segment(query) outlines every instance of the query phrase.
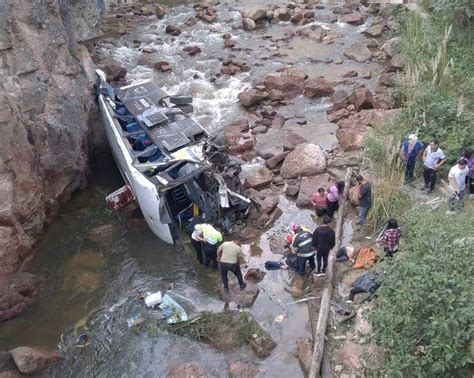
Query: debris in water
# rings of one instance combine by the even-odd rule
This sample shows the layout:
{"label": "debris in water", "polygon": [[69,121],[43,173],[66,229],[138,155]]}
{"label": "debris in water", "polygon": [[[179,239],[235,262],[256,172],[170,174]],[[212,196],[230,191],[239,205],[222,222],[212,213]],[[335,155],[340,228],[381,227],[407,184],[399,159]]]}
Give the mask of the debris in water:
{"label": "debris in water", "polygon": [[109,308],[109,312],[111,312],[116,311],[114,310],[124,304],[127,300],[127,298],[125,297],[123,298],[122,298],[117,302],[114,304]]}
{"label": "debris in water", "polygon": [[142,315],[143,314],[137,314],[127,319],[127,323],[129,328],[142,323],[146,320],[145,319]]}
{"label": "debris in water", "polygon": [[276,321],[274,322],[282,323],[285,319],[286,321],[286,315],[284,314],[279,314],[281,315],[277,315],[274,320]]}
{"label": "debris in water", "polygon": [[146,307],[151,308],[158,304],[160,304],[162,301],[162,296],[161,291],[157,291],[159,292],[153,293],[145,297],[144,299]]}
{"label": "debris in water", "polygon": [[166,293],[163,297],[161,303],[159,307],[162,311],[163,315],[167,318],[167,324],[174,324],[178,322],[181,322],[189,320],[187,314],[183,308]]}

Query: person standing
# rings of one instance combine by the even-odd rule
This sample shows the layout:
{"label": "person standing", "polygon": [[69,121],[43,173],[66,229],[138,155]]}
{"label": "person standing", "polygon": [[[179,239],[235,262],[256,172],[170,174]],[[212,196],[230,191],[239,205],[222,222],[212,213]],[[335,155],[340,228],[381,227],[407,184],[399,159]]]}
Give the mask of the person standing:
{"label": "person standing", "polygon": [[311,196],[311,202],[313,206],[315,209],[316,216],[320,217],[324,215],[326,213],[327,205],[327,194],[323,188],[319,188],[317,192],[318,193],[313,193]]}
{"label": "person standing", "polygon": [[367,215],[372,203],[372,195],[371,184],[367,181],[366,181],[362,175],[358,175],[356,178],[358,185],[359,210],[359,220],[356,224],[360,226],[364,225]]}
{"label": "person standing", "polygon": [[464,204],[464,200],[466,184],[466,178],[469,171],[466,159],[460,159],[456,165],[451,168],[448,175],[450,196],[448,199],[448,209],[447,214],[453,214],[457,211],[462,211]]}
{"label": "person standing", "polygon": [[240,268],[240,264],[244,261],[244,255],[242,251],[241,247],[237,241],[226,241],[219,246],[217,250],[217,261],[219,262],[219,266],[224,289],[227,293],[229,291],[228,282],[228,271],[232,272],[236,277],[238,281],[240,289],[244,290],[247,285],[246,284],[243,279],[242,273]]}
{"label": "person standing", "polygon": [[323,216],[323,225],[317,228],[314,232],[312,236],[312,246],[316,249],[317,257],[317,271],[316,275],[321,276],[325,275],[328,263],[328,258],[330,251],[335,245],[335,233],[333,229],[329,226],[332,220],[329,216]]}
{"label": "person standing", "polygon": [[334,185],[333,185],[328,189],[327,200],[327,209],[326,211],[328,216],[332,218],[333,217],[335,212],[339,209],[339,201],[340,197],[342,197],[344,191],[345,185],[344,181],[339,181]]}
{"label": "person standing", "polygon": [[189,222],[185,228],[186,233],[187,233],[196,252],[196,257],[198,261],[200,264],[204,264],[203,253],[202,248],[203,250],[203,246],[201,241],[194,238],[193,237],[194,229],[196,224],[204,223],[204,219],[198,216],[190,219]]}
{"label": "person standing", "polygon": [[413,176],[417,158],[420,151],[424,146],[417,140],[417,136],[414,134],[410,134],[407,140],[402,143],[400,149],[399,154],[402,159],[406,164],[405,173],[405,184],[410,184],[413,180]]}
{"label": "person standing", "polygon": [[204,265],[207,266],[211,265],[213,268],[217,268],[217,244],[223,240],[222,234],[211,225],[206,223],[195,224],[193,235],[192,233],[192,238],[203,243],[204,259]]}
{"label": "person standing", "polygon": [[388,220],[388,223],[381,238],[382,244],[387,257],[392,257],[398,251],[399,241],[401,236],[401,232],[398,226],[397,220],[393,218]]}
{"label": "person standing", "polygon": [[425,150],[423,154],[424,169],[423,173],[424,179],[424,186],[420,189],[423,191],[427,190],[427,194],[432,193],[434,189],[436,181],[436,177],[438,169],[445,163],[446,159],[444,152],[439,147],[439,142],[436,140],[432,140]]}
{"label": "person standing", "polygon": [[472,149],[471,148],[467,148],[463,151],[462,155],[462,159],[463,158],[466,160],[468,169],[469,169],[466,179],[466,187],[465,191],[466,191],[470,198],[474,195],[474,154]]}
{"label": "person standing", "polygon": [[312,234],[308,231],[297,225],[296,234],[293,240],[292,246],[293,250],[297,252],[297,258],[298,274],[303,277],[306,267],[306,263],[308,260],[311,271],[315,269],[315,263],[314,259],[315,253],[314,249],[312,245]]}

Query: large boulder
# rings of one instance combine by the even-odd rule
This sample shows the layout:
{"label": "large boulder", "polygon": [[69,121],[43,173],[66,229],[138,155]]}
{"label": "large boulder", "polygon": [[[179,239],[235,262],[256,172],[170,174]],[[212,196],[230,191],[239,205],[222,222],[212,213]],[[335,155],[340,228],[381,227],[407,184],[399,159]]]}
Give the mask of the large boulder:
{"label": "large boulder", "polygon": [[273,174],[268,168],[261,166],[263,167],[257,167],[241,175],[244,177],[244,184],[245,188],[262,189],[270,185],[273,179]]}
{"label": "large boulder", "polygon": [[247,18],[252,20],[256,22],[267,18],[267,7],[263,6],[258,6],[253,8],[252,8],[243,12],[242,13],[243,18]]}
{"label": "large boulder", "polygon": [[372,104],[374,100],[374,98],[370,90],[366,88],[356,88],[348,98],[349,103],[354,105],[357,111],[359,111],[362,109],[368,109],[372,107]]}
{"label": "large boulder", "polygon": [[37,373],[43,370],[47,367],[53,364],[60,362],[62,359],[61,355],[57,352],[53,352],[38,348],[25,346],[21,346],[9,351],[16,365],[22,374],[32,374]]}
{"label": "large boulder", "polygon": [[268,93],[266,92],[261,92],[255,89],[251,89],[246,91],[239,93],[238,97],[242,105],[247,108],[254,106],[268,98]]}
{"label": "large boulder", "polygon": [[311,176],[325,171],[327,162],[326,161],[326,157],[324,152],[319,145],[302,143],[304,144],[297,145],[293,151],[288,154],[283,163],[280,173],[283,178],[295,178],[299,176]]}
{"label": "large boulder", "polygon": [[367,20],[368,16],[367,14],[359,13],[352,13],[354,14],[350,14],[343,16],[343,21],[349,24],[356,25],[361,25]]}
{"label": "large boulder", "polygon": [[317,77],[319,78],[312,78],[307,81],[304,92],[305,95],[311,98],[316,97],[316,98],[323,97],[331,95],[335,91],[331,83],[323,78]]}
{"label": "large boulder", "polygon": [[302,93],[305,87],[305,83],[307,76],[305,72],[294,69],[286,70],[281,72],[271,73],[266,76],[264,82],[265,87],[270,90],[275,89],[282,91],[284,95],[292,95]]}
{"label": "large boulder", "polygon": [[350,151],[357,150],[363,148],[363,141],[365,136],[370,129],[364,126],[360,126],[358,127],[354,127],[341,129],[337,130],[336,135],[339,143],[344,151]]}
{"label": "large boulder", "polygon": [[311,207],[311,195],[316,192],[318,188],[323,187],[321,188],[327,189],[330,183],[330,178],[329,174],[325,173],[320,175],[312,177],[304,177],[301,182],[299,191],[298,196],[296,200],[296,205],[300,207]]}
{"label": "large boulder", "polygon": [[357,42],[350,47],[350,49],[344,52],[344,55],[350,59],[354,60],[360,63],[363,63],[369,60],[372,56],[372,54],[365,43],[361,42]]}
{"label": "large boulder", "polygon": [[378,23],[369,28],[363,32],[365,34],[372,37],[377,37],[381,36],[384,29],[385,25],[384,23]]}

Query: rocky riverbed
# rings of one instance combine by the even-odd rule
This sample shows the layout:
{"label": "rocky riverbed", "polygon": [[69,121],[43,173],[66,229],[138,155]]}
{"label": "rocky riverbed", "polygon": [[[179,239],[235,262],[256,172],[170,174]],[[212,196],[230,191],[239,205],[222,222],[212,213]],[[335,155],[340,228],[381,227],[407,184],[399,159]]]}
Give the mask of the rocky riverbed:
{"label": "rocky riverbed", "polygon": [[[196,4],[167,7],[153,4],[110,7],[102,27],[103,36],[88,41],[80,56],[91,56],[94,64],[103,69],[116,85],[139,79],[153,79],[171,93],[194,96],[195,117],[213,133],[225,139],[229,152],[242,166],[242,176],[247,193],[259,206],[236,231],[245,244],[249,268],[261,268],[266,260],[276,260],[286,252],[281,239],[291,222],[314,226],[308,207],[310,194],[320,186],[327,187],[333,181],[344,178],[347,167],[360,167],[362,140],[377,124],[385,124],[396,112],[390,92],[404,63],[398,54],[396,40],[387,40],[392,24],[385,9],[375,4],[369,6],[328,4],[308,1],[303,3],[209,1]],[[276,349],[266,358],[257,358],[250,352],[223,352],[158,330],[130,331],[124,326],[126,318],[143,310],[135,297],[140,290],[173,288],[192,300],[196,311],[222,309],[217,274],[191,265],[192,255],[180,253],[159,243],[135,215],[127,213],[117,220],[99,216],[93,221],[86,216],[99,206],[94,191],[116,189],[117,172],[106,184],[97,177],[94,186],[74,200],[60,224],[56,223],[41,245],[43,257],[34,263],[32,270],[44,278],[44,293],[30,311],[10,323],[3,349],[33,340],[51,348],[59,342],[65,360],[45,373],[55,376],[82,371],[95,375],[117,371],[142,376],[179,374],[180,365],[194,363],[196,369],[210,376],[227,376],[229,369],[237,376],[241,365],[261,376],[297,376],[302,374],[295,353],[298,338],[308,338],[311,332],[305,303],[291,304],[305,294],[307,280],[291,279],[280,272],[269,272],[258,285],[260,292],[249,312],[276,342]],[[65,304],[71,307],[57,324],[38,333],[36,317],[53,324]],[[24,272],[22,282],[32,281],[27,289],[14,289],[23,298],[28,298],[38,290],[33,278]],[[77,338],[81,332],[90,336],[90,344],[78,348]],[[77,223],[90,225],[83,235],[70,226]],[[79,179],[66,186],[72,191],[78,186]],[[93,140],[100,140],[100,133],[94,127]],[[59,260],[51,256],[53,250],[61,251]],[[55,236],[64,232],[71,236],[63,240]],[[69,190],[55,197],[69,198]],[[16,333],[26,325],[30,332]],[[44,264],[59,264],[45,270]],[[91,88],[86,82],[77,88]],[[346,235],[350,234],[350,217]]]}

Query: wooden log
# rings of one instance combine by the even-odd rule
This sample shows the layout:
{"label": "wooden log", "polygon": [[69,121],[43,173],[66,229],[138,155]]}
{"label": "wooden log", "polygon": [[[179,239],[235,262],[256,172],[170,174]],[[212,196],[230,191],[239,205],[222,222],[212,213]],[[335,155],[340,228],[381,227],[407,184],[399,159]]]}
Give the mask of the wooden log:
{"label": "wooden log", "polygon": [[344,222],[345,209],[347,201],[348,188],[352,172],[352,168],[348,168],[346,173],[344,194],[341,201],[338,220],[336,226],[336,245],[331,251],[329,255],[327,273],[325,285],[322,292],[316,293],[313,292],[313,296],[320,295],[321,299],[319,314],[315,332],[314,341],[313,352],[310,371],[307,377],[314,378],[319,376],[321,368],[321,364],[323,355],[326,331],[330,308],[333,286],[334,272],[335,256],[338,249],[340,248],[342,232],[342,226]]}

